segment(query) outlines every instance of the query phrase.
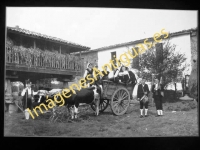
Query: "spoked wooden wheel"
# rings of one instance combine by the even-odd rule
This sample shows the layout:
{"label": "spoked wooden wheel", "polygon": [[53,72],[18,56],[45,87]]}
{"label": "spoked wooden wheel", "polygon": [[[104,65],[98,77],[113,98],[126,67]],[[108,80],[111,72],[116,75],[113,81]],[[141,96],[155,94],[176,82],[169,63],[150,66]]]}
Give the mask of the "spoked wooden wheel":
{"label": "spoked wooden wheel", "polygon": [[130,102],[130,95],[128,90],[127,89],[122,87],[122,88],[117,89],[113,94],[111,100],[111,108],[112,112],[116,115],[123,115],[127,110],[129,106]]}
{"label": "spoked wooden wheel", "polygon": [[[107,108],[109,104],[109,100],[108,99],[104,99],[99,105],[99,111],[102,112]],[[93,102],[91,105],[91,107],[95,112],[95,105]]]}

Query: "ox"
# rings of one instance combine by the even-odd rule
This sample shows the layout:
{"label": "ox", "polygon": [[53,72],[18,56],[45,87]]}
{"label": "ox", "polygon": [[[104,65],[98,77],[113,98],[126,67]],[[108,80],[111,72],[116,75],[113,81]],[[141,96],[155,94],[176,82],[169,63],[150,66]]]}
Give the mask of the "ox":
{"label": "ox", "polygon": [[45,100],[45,98],[48,93],[48,91],[46,90],[39,90],[37,95],[32,96],[34,97],[33,107],[39,106],[41,103],[45,103],[46,98]]}
{"label": "ox", "polygon": [[[58,92],[51,95],[48,95],[48,99],[50,99],[54,100],[55,97],[57,101],[61,101],[63,98],[64,102],[64,107],[65,105],[68,109],[69,112],[71,109],[71,117],[72,119],[77,118],[78,110],[79,105],[82,104],[90,104],[94,103],[95,105],[96,110],[95,111],[95,115],[98,116],[99,114],[100,95],[97,91],[98,89],[96,85],[93,85],[92,87],[80,89],[80,91],[76,90],[73,91],[75,91],[75,95],[71,90],[68,94],[68,95],[72,95],[68,98],[66,98],[66,97],[62,95],[62,91],[63,90],[59,91],[60,95],[59,97]],[[46,98],[45,96],[40,96],[40,99],[38,101],[40,104],[43,103],[46,105],[47,105]],[[53,110],[53,114],[55,110],[55,108],[54,107]],[[57,106],[59,106],[59,103],[56,103]]]}
{"label": "ox", "polygon": [[93,85],[92,87],[81,89],[80,91],[76,91],[76,94],[74,94],[70,97],[72,97],[71,101],[70,98],[65,100],[65,102],[71,104],[69,105],[74,105],[74,111],[72,108],[72,119],[75,118],[77,118],[78,108],[80,104],[90,104],[94,103],[95,105],[95,115],[98,116],[99,114],[100,95],[99,92],[96,91],[98,90],[97,86]]}

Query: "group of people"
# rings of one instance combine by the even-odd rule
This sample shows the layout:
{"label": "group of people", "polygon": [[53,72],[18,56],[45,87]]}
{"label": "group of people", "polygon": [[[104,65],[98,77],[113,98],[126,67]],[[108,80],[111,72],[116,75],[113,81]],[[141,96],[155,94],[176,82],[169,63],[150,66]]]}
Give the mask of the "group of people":
{"label": "group of people", "polygon": [[[97,77],[102,79],[100,80],[110,80],[115,82],[119,82],[127,84],[136,84],[137,82],[135,75],[132,71],[130,71],[128,67],[127,67],[122,64],[121,64],[119,68],[115,69],[111,72],[110,73],[107,69],[107,66],[104,67],[104,69],[108,72],[106,73],[103,71],[100,72],[105,76],[101,77],[99,76]],[[93,65],[90,63],[88,63],[84,74],[84,78],[86,78],[86,76],[90,74],[92,78],[93,74]],[[97,68],[98,68],[98,66],[94,66]],[[88,82],[85,83],[88,84]],[[88,86],[90,86],[89,84]]]}
{"label": "group of people", "polygon": [[[101,79],[102,80],[111,80],[119,82],[128,83],[134,84],[135,88],[137,85],[137,99],[140,103],[140,116],[141,118],[145,116],[145,117],[149,116],[147,115],[148,109],[148,100],[146,101],[143,100],[145,95],[147,98],[150,92],[150,91],[147,84],[146,83],[145,84],[146,80],[145,78],[139,78],[137,81],[133,72],[128,70],[128,68],[124,66],[120,66],[120,68],[115,70],[113,75],[114,77],[114,79],[109,77],[109,72],[108,70],[106,75],[104,71],[102,71],[103,76],[104,75]],[[162,101],[162,97],[164,97],[164,90],[162,86],[160,84],[158,79],[155,79],[155,81],[152,87],[152,91],[154,100],[156,107],[157,112],[157,116],[162,116],[163,114]],[[23,96],[21,103],[23,103],[23,108],[25,111],[28,107],[31,111],[33,108],[33,103],[32,105],[33,99],[33,95],[35,95],[39,92],[34,92],[31,88],[31,83],[32,82],[28,81],[26,83],[26,88],[21,92],[21,96]],[[90,63],[88,63],[87,67],[84,74],[84,78],[86,78],[86,76],[90,74],[92,78],[93,74],[93,65]],[[91,86],[88,81],[86,84],[89,88]],[[95,83],[99,88],[100,84],[98,84]],[[105,65],[105,70],[107,70],[107,68]],[[144,114],[143,111],[143,107],[144,109]],[[97,66],[96,66],[97,68],[99,67]]]}
{"label": "group of people", "polygon": [[[149,97],[148,94],[149,96],[150,91],[147,84],[145,84],[146,80],[145,78],[139,78],[141,79],[141,83],[140,80],[137,81],[135,74],[131,71],[130,72],[129,68],[121,64],[120,67],[114,70],[112,75],[109,78],[109,72],[108,70],[106,75],[104,71],[102,71],[103,76],[104,75],[101,80],[110,80],[116,82],[121,82],[127,84],[134,84],[135,87],[136,83],[138,85],[137,90],[137,99],[140,103],[140,118],[144,117],[143,116],[147,117],[148,109],[148,105],[149,101],[148,100],[146,101],[143,100],[144,96]],[[162,116],[163,114],[162,101],[162,97],[164,97],[164,90],[162,85],[160,84],[158,79],[155,79],[152,88],[153,98],[156,106],[157,114],[156,116]],[[92,65],[91,63],[88,63],[87,68],[85,71],[84,75],[84,79],[90,73],[92,77],[93,72]],[[107,70],[107,66],[105,66],[105,70]],[[145,108],[144,110],[144,114],[143,112],[143,108]],[[137,83],[138,81],[140,83]],[[88,86],[90,86],[89,84]]]}
{"label": "group of people", "polygon": [[[149,101],[148,100],[146,101],[143,100],[145,95],[147,98],[148,96],[150,92],[150,91],[147,84],[145,84],[146,80],[145,78],[141,78],[141,83],[139,83],[137,91],[137,98],[139,102],[140,100],[140,118],[144,117],[143,116],[143,108],[145,108],[144,111],[145,109],[144,115],[145,117],[149,116],[147,115],[148,109],[148,105]],[[155,79],[154,83],[152,87],[153,98],[156,106],[157,113],[156,117],[161,116],[163,115],[162,98],[163,96],[164,98],[164,90],[162,84],[161,86],[158,79]]]}

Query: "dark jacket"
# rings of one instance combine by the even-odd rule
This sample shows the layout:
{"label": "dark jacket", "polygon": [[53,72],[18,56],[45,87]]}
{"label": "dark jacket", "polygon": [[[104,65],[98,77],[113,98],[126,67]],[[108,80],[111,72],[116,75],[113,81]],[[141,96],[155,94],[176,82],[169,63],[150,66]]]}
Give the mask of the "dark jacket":
{"label": "dark jacket", "polygon": [[155,96],[162,96],[161,93],[162,91],[163,93],[164,89],[162,85],[160,85],[161,87],[161,89],[158,89],[156,92],[155,87],[155,83],[152,87],[153,98],[155,98]]}
{"label": "dark jacket", "polygon": [[[144,88],[143,85],[141,84],[139,84],[137,92],[137,98],[142,98],[144,94],[145,91],[146,93],[147,91],[147,96],[149,93],[150,92],[147,84],[144,85]],[[144,91],[143,93],[143,88],[144,90]]]}
{"label": "dark jacket", "polygon": [[90,77],[94,76],[93,75],[93,69],[89,70],[87,67],[86,71],[87,69],[87,75],[86,76],[90,74]]}
{"label": "dark jacket", "polygon": [[118,76],[118,78],[122,81],[120,82],[128,83],[130,79],[128,75],[126,74],[127,75]]}
{"label": "dark jacket", "polygon": [[104,75],[102,78],[102,80],[108,80],[108,76],[110,72],[108,71],[107,70],[107,75],[104,71],[100,72]]}
{"label": "dark jacket", "polygon": [[130,76],[130,80],[132,84],[136,84],[137,82],[135,75],[132,71],[128,71]]}

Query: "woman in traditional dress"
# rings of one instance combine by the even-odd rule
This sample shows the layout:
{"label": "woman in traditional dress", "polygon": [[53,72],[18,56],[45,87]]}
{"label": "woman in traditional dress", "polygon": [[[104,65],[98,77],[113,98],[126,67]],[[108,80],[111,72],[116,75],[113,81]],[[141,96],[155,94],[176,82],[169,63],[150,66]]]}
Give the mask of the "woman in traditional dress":
{"label": "woman in traditional dress", "polygon": [[142,78],[138,78],[137,80],[137,84],[135,85],[133,90],[132,97],[133,101],[135,99],[137,99],[137,95],[138,85],[141,84]]}
{"label": "woman in traditional dress", "polygon": [[89,88],[91,85],[92,84],[88,84],[92,81],[88,81],[86,77],[89,76],[87,77],[92,78],[93,77],[93,73],[92,64],[90,63],[88,63],[86,67],[87,67],[85,71],[84,76],[83,76],[86,81],[85,86],[87,85]]}

